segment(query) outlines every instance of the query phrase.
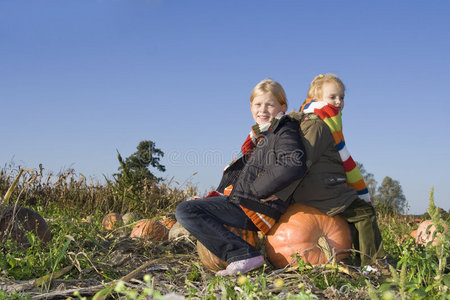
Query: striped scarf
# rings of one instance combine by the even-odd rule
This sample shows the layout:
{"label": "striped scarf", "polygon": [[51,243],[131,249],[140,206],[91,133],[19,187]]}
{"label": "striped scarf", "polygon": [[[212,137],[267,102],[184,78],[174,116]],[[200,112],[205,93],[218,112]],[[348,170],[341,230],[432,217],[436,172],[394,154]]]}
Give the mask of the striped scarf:
{"label": "striped scarf", "polygon": [[228,168],[234,163],[242,157],[246,155],[250,156],[253,150],[259,141],[259,140],[263,138],[265,132],[271,131],[272,129],[277,123],[285,114],[281,112],[276,115],[270,123],[261,124],[261,125],[257,124],[253,125],[249,134],[241,147],[241,150],[236,156],[230,164],[225,167],[224,172]]}
{"label": "striped scarf", "polygon": [[306,114],[313,113],[320,117],[330,129],[343,164],[346,174],[347,184],[355,189],[360,198],[371,204],[370,195],[361,173],[346,147],[346,146],[342,130],[342,116],[340,110],[332,105],[325,102],[320,102],[307,98],[299,110]]}

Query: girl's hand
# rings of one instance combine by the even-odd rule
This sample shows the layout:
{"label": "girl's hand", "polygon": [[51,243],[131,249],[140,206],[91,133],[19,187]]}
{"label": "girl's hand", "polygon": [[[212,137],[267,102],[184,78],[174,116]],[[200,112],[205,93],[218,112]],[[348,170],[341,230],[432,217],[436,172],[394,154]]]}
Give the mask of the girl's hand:
{"label": "girl's hand", "polygon": [[264,199],[260,199],[260,201],[265,202],[278,200],[279,199],[276,195],[272,195]]}

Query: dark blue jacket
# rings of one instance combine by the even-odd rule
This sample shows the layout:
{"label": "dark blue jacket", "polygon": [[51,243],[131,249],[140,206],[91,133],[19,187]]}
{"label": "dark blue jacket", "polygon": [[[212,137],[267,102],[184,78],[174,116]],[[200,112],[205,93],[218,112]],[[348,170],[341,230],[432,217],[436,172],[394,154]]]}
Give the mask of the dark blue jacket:
{"label": "dark blue jacket", "polygon": [[233,184],[233,189],[229,197],[230,201],[241,205],[251,210],[265,214],[277,220],[286,210],[291,200],[290,194],[283,199],[265,202],[259,201],[283,190],[296,180],[302,178],[306,171],[306,162],[305,151],[299,131],[299,124],[297,120],[292,119],[285,115],[270,131],[264,132],[250,156],[245,155],[238,160],[225,170],[224,174],[217,190],[222,193],[225,187]]}

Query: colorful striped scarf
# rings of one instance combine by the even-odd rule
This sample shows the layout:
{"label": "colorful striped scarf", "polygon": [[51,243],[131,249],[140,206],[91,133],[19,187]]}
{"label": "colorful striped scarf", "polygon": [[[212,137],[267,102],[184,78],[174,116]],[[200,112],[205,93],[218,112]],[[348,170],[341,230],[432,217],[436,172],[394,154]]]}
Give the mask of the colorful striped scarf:
{"label": "colorful striped scarf", "polygon": [[346,146],[342,130],[342,116],[340,110],[332,105],[325,102],[320,102],[307,98],[299,110],[306,114],[313,113],[320,117],[330,129],[343,164],[346,174],[347,184],[356,190],[360,198],[371,204],[370,195],[361,173],[346,147]]}
{"label": "colorful striped scarf", "polygon": [[271,131],[272,129],[277,123],[285,114],[281,112],[274,117],[270,123],[262,124],[261,125],[257,124],[253,125],[249,134],[241,147],[241,150],[236,156],[230,164],[225,167],[224,171],[234,163],[242,157],[246,155],[251,155],[252,150],[254,149],[260,139],[263,138],[263,134],[268,131]]}

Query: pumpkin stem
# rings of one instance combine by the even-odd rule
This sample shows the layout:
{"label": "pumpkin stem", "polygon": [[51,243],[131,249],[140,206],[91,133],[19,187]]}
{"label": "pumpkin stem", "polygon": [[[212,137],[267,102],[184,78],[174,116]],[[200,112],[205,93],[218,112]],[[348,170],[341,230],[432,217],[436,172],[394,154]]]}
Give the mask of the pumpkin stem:
{"label": "pumpkin stem", "polygon": [[326,237],[326,236],[323,235],[319,237],[317,243],[320,250],[326,255],[327,261],[330,261],[333,256],[332,250],[330,246]]}

